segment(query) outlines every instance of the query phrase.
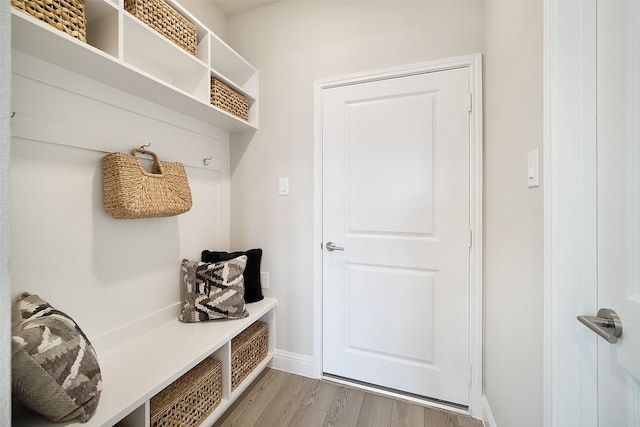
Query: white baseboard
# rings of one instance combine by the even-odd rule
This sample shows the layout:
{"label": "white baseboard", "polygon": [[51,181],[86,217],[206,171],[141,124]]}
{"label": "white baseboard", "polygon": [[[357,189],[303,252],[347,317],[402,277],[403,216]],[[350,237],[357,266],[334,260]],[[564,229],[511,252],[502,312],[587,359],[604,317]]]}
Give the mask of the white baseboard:
{"label": "white baseboard", "polygon": [[272,368],[277,369],[299,375],[308,377],[315,378],[314,371],[313,357],[311,356],[294,353],[276,349],[271,364]]}
{"label": "white baseboard", "polygon": [[487,395],[483,395],[482,401],[483,403],[483,421],[486,427],[497,427],[497,425],[494,418],[486,396]]}

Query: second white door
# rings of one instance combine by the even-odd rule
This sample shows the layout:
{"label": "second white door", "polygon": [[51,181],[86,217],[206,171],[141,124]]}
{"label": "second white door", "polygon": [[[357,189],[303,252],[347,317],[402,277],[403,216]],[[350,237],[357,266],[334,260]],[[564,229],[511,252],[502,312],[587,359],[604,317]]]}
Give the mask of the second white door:
{"label": "second white door", "polygon": [[471,242],[469,200],[469,72],[467,67],[405,76],[329,88],[322,91],[323,281],[323,373],[467,406],[469,402],[469,258]]}
{"label": "second white door", "polygon": [[598,1],[597,12],[597,202],[598,243],[597,254],[598,307],[613,309],[621,319],[622,335],[617,343],[611,343],[594,335],[598,343],[597,361],[598,367],[597,383],[598,391],[598,427],[640,427],[640,122],[640,4],[632,1]]}

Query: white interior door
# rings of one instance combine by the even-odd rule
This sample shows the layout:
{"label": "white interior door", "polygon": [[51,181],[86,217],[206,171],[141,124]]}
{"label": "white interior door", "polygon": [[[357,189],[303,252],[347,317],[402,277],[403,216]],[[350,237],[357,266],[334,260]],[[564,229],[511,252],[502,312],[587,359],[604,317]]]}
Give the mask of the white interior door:
{"label": "white interior door", "polygon": [[640,426],[640,3],[633,1],[599,1],[597,14],[598,54],[597,67],[598,223],[598,306],[612,309],[621,317],[622,337],[615,345],[598,338],[598,400],[599,426]]}
{"label": "white interior door", "polygon": [[469,72],[466,68],[397,77],[322,89],[322,230],[324,246],[323,259],[323,373],[464,405],[469,403],[469,255],[470,251],[469,174]]}

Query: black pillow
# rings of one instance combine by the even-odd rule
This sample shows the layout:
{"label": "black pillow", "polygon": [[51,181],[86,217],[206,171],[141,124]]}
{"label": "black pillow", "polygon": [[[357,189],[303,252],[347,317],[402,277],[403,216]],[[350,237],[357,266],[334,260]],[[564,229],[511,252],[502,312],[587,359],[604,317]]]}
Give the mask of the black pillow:
{"label": "black pillow", "polygon": [[247,263],[243,275],[245,288],[244,299],[246,303],[250,303],[259,301],[263,299],[260,277],[260,268],[262,253],[262,249],[258,248],[245,251],[229,252],[202,250],[201,262],[212,263],[216,263],[229,260],[243,255],[247,255]]}

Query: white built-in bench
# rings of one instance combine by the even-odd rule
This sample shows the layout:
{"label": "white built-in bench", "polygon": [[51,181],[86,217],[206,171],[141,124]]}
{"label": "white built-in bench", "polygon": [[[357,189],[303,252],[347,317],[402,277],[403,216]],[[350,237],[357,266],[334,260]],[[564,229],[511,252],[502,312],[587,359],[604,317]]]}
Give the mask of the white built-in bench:
{"label": "white built-in bench", "polygon": [[[148,427],[150,422],[150,399],[155,395],[205,358],[211,357],[220,361],[222,365],[222,401],[214,411],[201,425],[207,426],[213,424],[269,363],[273,357],[275,345],[275,308],[278,302],[274,299],[266,298],[259,302],[247,304],[250,317],[238,320],[220,320],[187,324],[177,320],[180,309],[180,303],[91,340],[97,352],[102,374],[103,388],[98,407],[94,417],[86,423],[55,424],[26,409],[18,409],[14,415],[14,426],[51,426],[55,425]],[[258,320],[268,323],[269,334],[268,355],[235,390],[231,391],[231,339]]]}

